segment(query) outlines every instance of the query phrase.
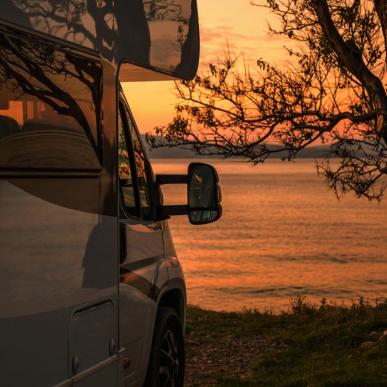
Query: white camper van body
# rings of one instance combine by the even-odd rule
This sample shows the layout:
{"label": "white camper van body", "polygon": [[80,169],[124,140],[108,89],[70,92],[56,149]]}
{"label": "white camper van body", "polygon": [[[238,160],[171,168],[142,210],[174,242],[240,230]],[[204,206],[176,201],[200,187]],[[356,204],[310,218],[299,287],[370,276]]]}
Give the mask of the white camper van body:
{"label": "white camper van body", "polygon": [[[216,173],[209,167],[201,164],[191,165],[188,176],[154,176],[134,119],[121,91],[120,81],[133,81],[171,79],[190,79],[196,74],[199,52],[197,6],[195,0],[103,0],[2,0],[0,6],[0,384],[6,386],[101,386],[182,385],[184,373],[184,349],[182,340],[186,308],[186,292],[183,272],[175,251],[168,225],[168,215],[189,214],[192,224],[208,223],[221,217]],[[188,206],[164,206],[159,186],[166,183],[188,184]],[[205,192],[211,192],[211,203],[203,205],[201,199]],[[205,188],[198,183],[207,177],[209,182]]]}

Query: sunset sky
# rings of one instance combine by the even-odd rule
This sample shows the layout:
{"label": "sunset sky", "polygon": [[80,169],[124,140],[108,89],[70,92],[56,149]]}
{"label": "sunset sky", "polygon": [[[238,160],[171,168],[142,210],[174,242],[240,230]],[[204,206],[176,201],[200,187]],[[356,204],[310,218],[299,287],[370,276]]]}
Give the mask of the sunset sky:
{"label": "sunset sky", "polygon": [[[273,25],[276,21],[267,9],[250,5],[250,0],[198,0],[201,36],[201,51],[200,68],[203,69],[208,63],[213,62],[224,53],[228,44],[232,52],[243,55],[249,63],[254,64],[257,58],[262,58],[278,64],[286,59],[286,54],[283,48],[284,40],[268,36],[268,22]],[[165,81],[164,82],[128,83],[124,84],[124,90],[141,132],[152,130],[155,126],[167,124],[173,116],[176,99],[174,95],[174,89],[173,82]]]}

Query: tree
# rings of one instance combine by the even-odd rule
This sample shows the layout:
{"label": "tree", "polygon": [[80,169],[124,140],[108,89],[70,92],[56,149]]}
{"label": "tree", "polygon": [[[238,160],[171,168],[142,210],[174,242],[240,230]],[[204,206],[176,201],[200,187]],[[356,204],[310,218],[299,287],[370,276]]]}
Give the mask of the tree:
{"label": "tree", "polygon": [[276,66],[258,58],[256,68],[250,69],[245,65],[243,71],[238,70],[238,58],[229,54],[215,64],[209,64],[206,72],[197,76],[193,81],[176,83],[179,98],[174,119],[169,125],[156,128],[156,136],[149,136],[152,147],[190,145],[201,155],[217,154],[226,157],[240,156],[259,164],[278,152],[287,160],[292,160],[306,147],[316,144],[328,144],[330,154],[318,164],[318,172],[324,174],[329,185],[339,196],[348,191],[367,198],[380,200],[386,185],[387,165],[387,97],[384,85],[386,65],[387,29],[387,0],[267,0],[266,3],[251,3],[256,6],[269,8],[280,20],[280,28],[270,28],[270,33],[288,37],[291,43],[287,49],[290,64],[285,67]]}

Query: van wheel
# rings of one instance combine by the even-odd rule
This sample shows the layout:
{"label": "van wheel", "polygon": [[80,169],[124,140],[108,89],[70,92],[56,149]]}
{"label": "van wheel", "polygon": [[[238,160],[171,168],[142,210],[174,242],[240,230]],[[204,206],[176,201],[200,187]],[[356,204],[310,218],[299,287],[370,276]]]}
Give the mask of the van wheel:
{"label": "van wheel", "polygon": [[183,330],[179,319],[175,311],[170,308],[160,307],[158,314],[154,334],[153,342],[150,357],[145,386],[154,387],[183,387],[184,381],[185,356]]}

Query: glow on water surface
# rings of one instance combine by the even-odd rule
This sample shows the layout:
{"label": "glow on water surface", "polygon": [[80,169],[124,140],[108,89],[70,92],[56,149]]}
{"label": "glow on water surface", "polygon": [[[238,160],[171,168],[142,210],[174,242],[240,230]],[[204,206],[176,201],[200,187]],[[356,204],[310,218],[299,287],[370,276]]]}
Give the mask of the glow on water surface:
{"label": "glow on water surface", "polygon": [[[387,297],[387,203],[370,202],[348,195],[339,201],[316,173],[314,160],[302,160],[290,164],[275,160],[268,162],[264,165],[253,167],[246,163],[237,161],[210,160],[219,172],[222,186],[224,214],[220,221],[210,225],[197,227],[191,226],[185,217],[174,217],[170,222],[176,248],[185,270],[189,303],[216,310],[238,310],[246,308],[270,309],[276,311],[287,309],[291,298],[300,295],[306,296],[310,302],[317,303],[324,297],[337,303],[348,303],[362,296],[372,300]],[[189,160],[169,160],[152,160],[155,173],[185,173]],[[163,193],[168,204],[185,203],[186,193],[181,186],[163,186]]]}

